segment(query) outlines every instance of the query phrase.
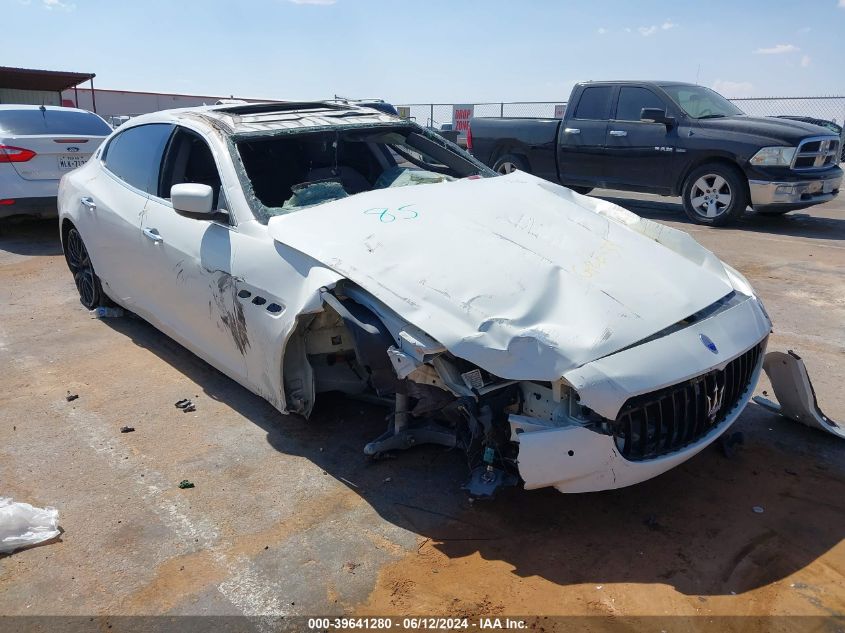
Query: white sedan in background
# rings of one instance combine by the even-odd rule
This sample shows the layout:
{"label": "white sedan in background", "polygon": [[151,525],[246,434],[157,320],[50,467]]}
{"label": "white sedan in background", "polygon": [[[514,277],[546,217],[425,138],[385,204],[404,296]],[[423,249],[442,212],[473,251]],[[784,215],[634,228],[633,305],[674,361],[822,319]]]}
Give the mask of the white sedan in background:
{"label": "white sedan in background", "polygon": [[284,413],[310,414],[318,393],[377,394],[391,403],[395,411],[387,432],[363,448],[373,456],[427,442],[458,447],[468,453],[470,494],[487,497],[504,484],[579,492],[623,487],[651,478],[691,458],[727,430],[746,405],[758,377],[771,323],[748,281],[682,232],[642,219],[610,203],[592,199],[521,172],[499,177],[455,145],[411,122],[356,105],[319,102],[227,105],[161,112],[132,119],[113,134],[87,164],[63,178],[59,194],[61,239],[84,306],[92,308],[112,301],[136,313]]}
{"label": "white sedan in background", "polygon": [[62,175],[83,165],[113,129],[106,122],[94,113],[73,108],[29,105],[0,105],[0,219],[17,215],[55,217],[57,212],[56,203],[58,184]]}

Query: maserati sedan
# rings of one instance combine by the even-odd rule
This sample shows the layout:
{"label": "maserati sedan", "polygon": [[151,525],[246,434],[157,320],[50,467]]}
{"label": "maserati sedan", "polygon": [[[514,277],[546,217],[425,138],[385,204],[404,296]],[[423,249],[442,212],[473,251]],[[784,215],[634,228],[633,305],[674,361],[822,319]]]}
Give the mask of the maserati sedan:
{"label": "maserati sedan", "polygon": [[519,171],[499,176],[452,143],[410,121],[352,103],[284,102],[268,104],[232,104],[161,112],[134,118],[112,134],[86,164],[63,177],[59,190],[60,232],[67,263],[85,308],[116,304],[133,312],[283,412],[308,417],[318,394],[330,391],[381,399],[393,408],[388,429],[362,449],[373,458],[425,442],[454,447],[468,454],[468,492],[482,498],[507,485],[580,492],[619,488],[649,479],[691,458],[725,432],[742,412],[757,381],[771,324],[759,299],[744,277],[680,231],[641,218],[613,204],[588,197]]}

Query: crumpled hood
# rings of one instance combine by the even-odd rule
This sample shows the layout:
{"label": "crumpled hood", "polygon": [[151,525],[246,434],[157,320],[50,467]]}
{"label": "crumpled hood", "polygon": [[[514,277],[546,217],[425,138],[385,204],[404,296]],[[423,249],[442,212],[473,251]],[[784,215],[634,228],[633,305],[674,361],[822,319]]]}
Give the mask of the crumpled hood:
{"label": "crumpled hood", "polygon": [[424,330],[455,354],[505,379],[557,380],[566,371],[629,346],[693,314],[731,292],[732,286],[720,261],[684,233],[643,219],[610,203],[586,197],[530,175],[518,172],[505,176],[372,191],[270,219],[269,229],[274,239],[311,256],[362,287],[408,321]]}

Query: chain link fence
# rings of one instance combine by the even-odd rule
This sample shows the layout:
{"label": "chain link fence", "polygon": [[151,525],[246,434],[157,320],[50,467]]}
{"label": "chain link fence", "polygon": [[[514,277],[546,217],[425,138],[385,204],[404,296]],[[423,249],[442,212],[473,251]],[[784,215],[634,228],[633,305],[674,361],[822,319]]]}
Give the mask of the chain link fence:
{"label": "chain link fence", "polygon": [[[747,114],[755,116],[794,116],[812,118],[832,122],[841,126],[845,118],[845,96],[824,96],[820,97],[763,97],[730,99]],[[526,101],[524,102],[483,102],[471,104],[474,108],[474,117],[553,117],[567,106],[565,101],[554,102]],[[421,125],[438,127],[443,124],[452,123],[453,106],[465,104],[439,103],[416,103],[397,105],[410,108],[410,117]]]}
{"label": "chain link fence", "polygon": [[[763,97],[730,99],[747,114],[754,116],[778,116],[800,117],[813,120],[818,123],[827,122],[834,124],[827,126],[833,131],[837,131],[843,139],[843,149],[845,146],[845,96],[823,96],[819,97]],[[473,113],[475,117],[560,117],[566,105],[565,101],[551,102],[524,101],[526,102],[487,102],[461,105],[472,105],[474,109]],[[453,124],[453,109],[456,104],[445,103],[403,104],[400,108],[409,108],[410,118],[427,127],[439,128],[445,124]]]}
{"label": "chain link fence", "polygon": [[[471,105],[474,109],[473,116],[478,117],[555,117],[555,107],[564,108],[566,101],[559,102],[485,102],[459,105]],[[405,104],[396,106],[400,108],[410,108],[410,118],[423,126],[439,128],[442,124],[453,124],[453,107],[460,104],[430,103],[432,104]]]}

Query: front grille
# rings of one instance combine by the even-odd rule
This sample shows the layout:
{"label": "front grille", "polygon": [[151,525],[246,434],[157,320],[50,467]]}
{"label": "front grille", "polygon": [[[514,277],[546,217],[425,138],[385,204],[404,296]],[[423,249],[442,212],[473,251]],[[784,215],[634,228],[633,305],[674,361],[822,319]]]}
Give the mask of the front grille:
{"label": "front grille", "polygon": [[756,346],[730,362],[721,370],[715,370],[678,384],[629,399],[623,406],[612,427],[615,443],[622,456],[631,461],[642,461],[675,452],[699,440],[720,424],[734,408],[748,387],[761,358],[764,342]]}
{"label": "front grille", "polygon": [[832,136],[830,137],[817,137],[803,140],[799,145],[792,163],[792,168],[796,170],[817,169],[828,167],[835,165],[839,162],[839,146],[840,140]]}

